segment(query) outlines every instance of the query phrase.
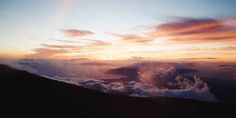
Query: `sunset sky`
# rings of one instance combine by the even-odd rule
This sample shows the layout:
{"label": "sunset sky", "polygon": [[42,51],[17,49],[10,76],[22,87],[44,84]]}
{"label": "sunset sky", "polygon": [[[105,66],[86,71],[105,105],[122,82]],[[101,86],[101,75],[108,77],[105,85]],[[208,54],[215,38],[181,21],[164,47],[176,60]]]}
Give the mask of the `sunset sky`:
{"label": "sunset sky", "polygon": [[231,61],[236,62],[236,0],[49,0],[1,0],[0,3],[0,58],[21,58],[44,59],[70,59],[85,58],[99,60],[118,60],[135,59],[172,60],[184,60],[221,61]]}

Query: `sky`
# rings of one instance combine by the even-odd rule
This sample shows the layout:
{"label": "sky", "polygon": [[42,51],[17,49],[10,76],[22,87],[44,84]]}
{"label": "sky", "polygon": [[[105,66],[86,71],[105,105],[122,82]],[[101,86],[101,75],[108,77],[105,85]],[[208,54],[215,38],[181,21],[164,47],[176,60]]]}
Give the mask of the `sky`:
{"label": "sky", "polygon": [[230,0],[164,0],[84,0],[37,0],[32,1],[26,0],[0,0],[0,57],[5,58],[60,59],[67,59],[86,58],[100,60],[146,59],[163,60],[196,60],[219,61],[236,61],[236,0]]}

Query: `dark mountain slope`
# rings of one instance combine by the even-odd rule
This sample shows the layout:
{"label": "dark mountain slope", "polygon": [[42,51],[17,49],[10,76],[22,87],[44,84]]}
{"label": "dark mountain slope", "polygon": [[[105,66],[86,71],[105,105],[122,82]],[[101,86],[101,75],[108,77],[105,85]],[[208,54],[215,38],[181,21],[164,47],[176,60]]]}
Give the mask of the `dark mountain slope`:
{"label": "dark mountain slope", "polygon": [[6,114],[7,115],[30,115],[37,116],[41,115],[48,116],[47,112],[54,116],[63,115],[73,115],[77,117],[100,117],[102,118],[107,117],[112,118],[116,117],[133,118],[149,118],[184,117],[207,117],[218,116],[226,117],[230,115],[235,115],[234,112],[236,112],[235,103],[212,103],[181,99],[164,98],[160,97],[156,98],[142,98],[134,97],[122,96],[107,94],[96,91],[91,90],[73,85],[65,83],[47,79],[24,71],[20,71],[9,67],[4,65],[0,65],[0,115]]}

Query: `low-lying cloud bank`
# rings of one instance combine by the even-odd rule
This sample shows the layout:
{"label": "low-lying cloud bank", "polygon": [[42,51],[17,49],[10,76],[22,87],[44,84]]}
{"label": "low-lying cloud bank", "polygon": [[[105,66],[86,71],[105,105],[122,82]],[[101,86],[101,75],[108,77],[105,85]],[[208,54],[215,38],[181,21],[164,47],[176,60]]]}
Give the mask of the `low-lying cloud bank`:
{"label": "low-lying cloud bank", "polygon": [[208,85],[199,78],[195,77],[193,82],[181,76],[177,76],[175,79],[175,82],[173,82],[169,83],[169,86],[179,86],[182,88],[178,89],[158,88],[159,87],[143,82],[132,81],[126,82],[107,82],[103,80],[90,79],[84,80],[78,82],[78,85],[88,88],[108,93],[116,94],[120,94],[132,96],[145,97],[165,96],[166,97],[180,98],[191,99],[206,101],[216,101],[215,95],[211,93],[209,89]]}
{"label": "low-lying cloud bank", "polygon": [[25,70],[36,74],[42,76],[59,81],[73,84],[95,90],[113,94],[119,94],[131,96],[142,97],[154,97],[159,96],[177,98],[181,98],[198,100],[207,101],[215,101],[217,100],[214,94],[210,92],[210,90],[206,82],[202,81],[202,79],[193,76],[199,71],[189,67],[184,64],[171,63],[155,62],[142,62],[130,64],[131,65],[125,64],[121,65],[113,63],[94,62],[87,60],[62,60],[58,61],[48,60],[20,60],[16,62],[15,66],[19,69]]}

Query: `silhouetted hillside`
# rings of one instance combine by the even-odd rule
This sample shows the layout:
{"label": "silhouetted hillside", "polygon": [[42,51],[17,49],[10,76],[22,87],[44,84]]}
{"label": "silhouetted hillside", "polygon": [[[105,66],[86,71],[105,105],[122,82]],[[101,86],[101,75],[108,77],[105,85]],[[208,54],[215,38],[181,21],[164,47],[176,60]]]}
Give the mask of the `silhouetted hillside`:
{"label": "silhouetted hillside", "polygon": [[47,116],[46,112],[52,114],[56,116],[63,114],[64,115],[73,115],[77,117],[100,117],[102,118],[107,117],[112,118],[116,117],[127,118],[159,118],[174,117],[179,118],[188,117],[186,118],[195,117],[207,117],[218,116],[226,117],[230,115],[235,115],[234,112],[236,112],[235,103],[221,103],[201,102],[192,100],[178,99],[158,97],[159,98],[147,98],[133,97],[113,95],[91,90],[73,85],[44,78],[27,72],[14,69],[4,65],[0,65],[0,99],[1,115],[5,114],[10,115],[28,115],[33,113],[35,116],[42,115]]}

